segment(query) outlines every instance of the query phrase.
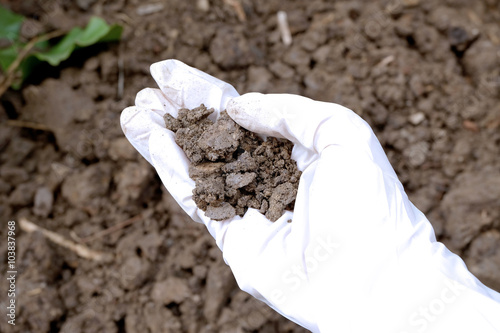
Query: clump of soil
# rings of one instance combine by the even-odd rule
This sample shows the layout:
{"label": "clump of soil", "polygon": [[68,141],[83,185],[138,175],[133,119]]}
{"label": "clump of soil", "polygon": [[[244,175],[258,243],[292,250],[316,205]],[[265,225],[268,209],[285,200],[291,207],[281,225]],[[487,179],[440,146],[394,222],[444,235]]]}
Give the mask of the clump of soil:
{"label": "clump of soil", "polygon": [[219,117],[215,123],[206,117],[214,112],[214,108],[208,109],[203,105],[191,110],[183,108],[179,110],[177,119],[167,113],[164,117],[166,127],[175,132],[176,143],[182,148],[192,163],[189,169],[189,176],[197,182],[193,194],[193,199],[199,208],[205,211],[205,215],[217,221],[228,219],[237,215],[243,216],[248,208],[255,208],[273,222],[282,216],[285,209],[293,209],[301,172],[297,168],[296,162],[291,157],[292,143],[287,140],[270,137],[265,141],[255,134],[241,127],[230,118],[226,111],[221,112]]}

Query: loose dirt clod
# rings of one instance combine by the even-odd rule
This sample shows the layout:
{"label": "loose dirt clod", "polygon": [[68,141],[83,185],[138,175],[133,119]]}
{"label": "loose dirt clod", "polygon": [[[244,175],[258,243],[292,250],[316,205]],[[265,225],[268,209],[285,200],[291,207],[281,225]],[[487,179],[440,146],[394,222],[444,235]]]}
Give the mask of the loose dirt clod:
{"label": "loose dirt clod", "polygon": [[230,118],[226,111],[221,112],[215,123],[207,118],[215,109],[208,109],[203,105],[193,109],[180,109],[177,119],[167,113],[164,117],[166,127],[175,132],[176,143],[182,148],[192,163],[189,168],[189,176],[197,182],[193,194],[193,199],[199,208],[205,211],[205,215],[215,220],[224,220],[237,215],[243,216],[248,208],[255,208],[273,222],[283,215],[284,209],[293,209],[301,172],[297,168],[296,162],[290,158],[293,144],[287,140],[270,137],[265,141],[255,134],[241,127]]}

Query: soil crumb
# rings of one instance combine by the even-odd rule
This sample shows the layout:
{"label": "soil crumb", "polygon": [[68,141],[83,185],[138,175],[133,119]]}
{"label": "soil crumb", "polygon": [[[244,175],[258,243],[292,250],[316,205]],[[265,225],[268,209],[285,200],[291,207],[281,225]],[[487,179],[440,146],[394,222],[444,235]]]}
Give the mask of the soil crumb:
{"label": "soil crumb", "polygon": [[293,143],[287,140],[270,137],[265,141],[255,134],[241,127],[230,118],[226,111],[221,112],[215,123],[206,117],[215,112],[213,108],[207,109],[203,104],[191,110],[183,108],[179,110],[177,119],[167,113],[164,117],[166,127],[175,132],[176,143],[182,148],[192,163],[189,169],[189,176],[197,182],[193,194],[193,199],[199,208],[205,211],[206,216],[219,221],[231,218],[237,215],[243,216],[248,208],[255,208],[273,222],[283,215],[284,210],[293,210],[301,173],[297,168],[296,162],[291,157]]}

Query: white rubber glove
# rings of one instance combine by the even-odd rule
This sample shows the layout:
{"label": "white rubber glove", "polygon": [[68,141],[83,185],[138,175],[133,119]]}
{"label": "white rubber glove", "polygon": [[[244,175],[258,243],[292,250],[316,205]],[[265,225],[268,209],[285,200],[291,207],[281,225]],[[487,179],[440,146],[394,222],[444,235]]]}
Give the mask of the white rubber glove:
{"label": "white rubber glove", "polygon": [[[339,105],[315,101],[295,95],[266,95],[251,93],[240,97],[233,87],[215,78],[175,60],[168,60],[151,65],[151,72],[160,89],[145,89],[137,95],[136,106],[125,109],[121,117],[123,131],[132,144],[156,169],[165,186],[180,205],[195,221],[204,223],[222,251],[226,262],[232,269],[240,288],[266,303],[284,316],[314,332],[500,332],[500,295],[482,284],[468,271],[462,260],[436,241],[432,227],[426,218],[408,199],[381,146],[368,125],[353,112]],[[175,116],[180,107],[194,108],[202,103],[219,111],[225,109],[236,122],[247,129],[265,135],[284,137],[295,143],[292,155],[303,172],[293,213],[288,212],[273,224],[254,209],[249,209],[243,218],[238,217],[221,222],[209,220],[190,198],[195,184],[188,176],[188,159],[174,141],[174,134],[165,128],[163,117],[166,111]]]}

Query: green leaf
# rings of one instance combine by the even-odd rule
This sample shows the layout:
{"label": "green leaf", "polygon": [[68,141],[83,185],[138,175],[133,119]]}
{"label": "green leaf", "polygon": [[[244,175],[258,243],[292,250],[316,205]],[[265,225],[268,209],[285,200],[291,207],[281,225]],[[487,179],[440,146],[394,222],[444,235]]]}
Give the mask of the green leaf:
{"label": "green leaf", "polygon": [[92,17],[86,27],[82,32],[77,41],[78,46],[88,46],[94,44],[98,42],[110,32],[111,28],[102,18],[96,17]]}
{"label": "green leaf", "polygon": [[[76,27],[72,29],[55,45],[51,47],[49,41],[43,41],[36,44],[33,52],[21,62],[16,70],[16,78],[12,85],[13,89],[19,89],[24,81],[36,67],[41,62],[47,62],[53,66],[57,66],[63,61],[69,58],[75,49],[89,46],[101,42],[119,41],[123,28],[119,25],[108,25],[102,18],[92,17],[85,28]],[[8,47],[0,50],[0,68],[4,71],[14,62],[19,55],[19,52],[25,44],[18,42],[19,32],[24,17],[14,14],[0,6],[0,38],[7,36],[14,36],[14,43]]]}
{"label": "green leaf", "polygon": [[99,42],[111,42],[118,41],[120,40],[123,29],[123,27],[117,24],[115,24],[109,27],[109,31],[104,36],[100,38]]}
{"label": "green leaf", "polygon": [[21,74],[20,76],[21,82],[25,80],[29,75],[41,62],[38,58],[34,57],[28,57],[21,63],[18,69],[19,70]]}
{"label": "green leaf", "polygon": [[20,15],[14,13],[2,6],[0,6],[0,38],[5,38],[14,41],[18,40],[21,26],[24,20],[24,17]]}
{"label": "green leaf", "polygon": [[37,52],[32,54],[40,60],[49,62],[53,66],[57,66],[62,61],[66,60],[76,48],[89,46],[101,42],[116,41],[120,39],[122,31],[122,27],[118,25],[109,26],[103,19],[96,17],[92,17],[87,25],[83,30],[77,27],[72,29],[63,39],[50,50],[43,52]]}
{"label": "green leaf", "polygon": [[46,61],[53,66],[57,66],[60,62],[67,59],[71,54],[75,48],[76,42],[82,31],[81,28],[76,27],[71,30],[62,40],[48,51],[36,52],[32,55],[42,61]]}
{"label": "green leaf", "polygon": [[0,67],[3,72],[6,72],[10,65],[14,62],[17,57],[18,51],[17,47],[14,45],[12,45],[7,48],[1,49],[0,52]]}

